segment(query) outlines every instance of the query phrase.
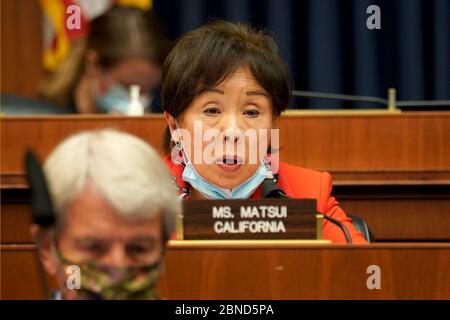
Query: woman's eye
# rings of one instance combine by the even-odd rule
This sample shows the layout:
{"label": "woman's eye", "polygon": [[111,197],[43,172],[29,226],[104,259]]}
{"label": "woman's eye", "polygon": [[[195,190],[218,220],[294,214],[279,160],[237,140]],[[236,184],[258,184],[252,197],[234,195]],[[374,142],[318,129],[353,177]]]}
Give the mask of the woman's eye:
{"label": "woman's eye", "polygon": [[220,112],[221,112],[219,108],[213,107],[209,107],[207,108],[202,112],[206,115],[212,116],[220,114]]}
{"label": "woman's eye", "polygon": [[244,111],[244,115],[251,117],[256,117],[261,113],[258,110],[254,109],[249,109]]}

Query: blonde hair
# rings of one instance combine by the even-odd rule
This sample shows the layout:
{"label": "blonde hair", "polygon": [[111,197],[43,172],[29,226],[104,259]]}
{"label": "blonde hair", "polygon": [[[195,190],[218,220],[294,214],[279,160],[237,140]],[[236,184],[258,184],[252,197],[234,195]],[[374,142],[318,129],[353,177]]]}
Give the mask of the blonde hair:
{"label": "blonde hair", "polygon": [[56,71],[52,74],[41,84],[39,91],[39,95],[43,98],[56,104],[65,106],[69,104],[72,98],[72,94],[84,71],[84,61],[86,49],[86,39],[79,39],[73,43],[67,57]]}
{"label": "blonde hair", "polygon": [[174,232],[176,216],[181,213],[181,204],[178,198],[176,188],[167,168],[155,150],[142,140],[129,134],[110,129],[87,131],[76,134],[66,139],[53,151],[44,164],[44,171],[57,215],[57,221],[64,221],[67,206],[84,188],[88,184],[96,188],[102,195],[118,212],[122,216],[129,218],[149,218],[160,213],[163,220],[166,240]]}

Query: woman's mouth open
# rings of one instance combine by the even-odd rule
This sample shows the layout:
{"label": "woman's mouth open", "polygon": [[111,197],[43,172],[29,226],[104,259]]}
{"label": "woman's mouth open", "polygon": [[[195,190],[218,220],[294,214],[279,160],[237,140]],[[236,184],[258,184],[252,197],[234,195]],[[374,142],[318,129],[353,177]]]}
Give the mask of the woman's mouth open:
{"label": "woman's mouth open", "polygon": [[229,172],[234,172],[238,170],[241,166],[243,162],[241,158],[237,156],[233,156],[227,155],[222,157],[221,157],[216,160],[216,164],[223,170]]}

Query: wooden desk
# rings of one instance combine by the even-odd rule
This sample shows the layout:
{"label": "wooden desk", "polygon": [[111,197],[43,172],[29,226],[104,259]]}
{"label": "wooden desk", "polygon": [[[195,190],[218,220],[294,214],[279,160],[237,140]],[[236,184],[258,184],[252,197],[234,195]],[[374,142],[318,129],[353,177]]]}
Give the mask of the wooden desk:
{"label": "wooden desk", "polygon": [[[392,181],[396,183],[427,182],[427,183],[450,182],[450,112],[439,112],[424,113],[380,114],[345,114],[283,115],[278,122],[280,133],[281,160],[295,165],[332,172],[337,185],[347,185],[361,180],[379,183]],[[86,116],[0,117],[1,127],[1,149],[5,151],[1,156],[1,174],[8,176],[22,174],[23,151],[28,147],[33,147],[41,158],[45,158],[58,143],[70,134],[84,130],[107,127],[120,129],[141,137],[157,149],[162,150],[162,138],[166,123],[161,115],[148,115],[141,117],[127,117],[104,115],[94,115]]]}
{"label": "wooden desk", "polygon": [[[169,247],[164,273],[160,282],[160,292],[163,297],[170,299],[450,299],[450,244],[375,244],[362,246],[348,245],[301,245],[293,246],[281,245],[243,246],[173,245]],[[46,297],[33,246],[14,247],[2,244],[2,299],[41,299]],[[381,272],[381,290],[369,290],[366,284],[368,276],[367,267],[371,265],[379,265]]]}
{"label": "wooden desk", "polygon": [[[284,115],[279,120],[280,131],[281,160],[292,164],[330,172],[334,180],[333,192],[345,211],[366,219],[378,241],[450,241],[450,138],[450,112],[378,114],[353,114]],[[81,130],[110,127],[124,130],[140,137],[161,151],[162,137],[166,124],[162,116],[126,117],[103,115],[91,116],[13,117],[0,117],[1,131],[1,150],[2,234],[1,243],[31,243],[28,231],[29,214],[26,185],[23,170],[23,156],[26,148],[32,147],[43,160],[62,139]]]}

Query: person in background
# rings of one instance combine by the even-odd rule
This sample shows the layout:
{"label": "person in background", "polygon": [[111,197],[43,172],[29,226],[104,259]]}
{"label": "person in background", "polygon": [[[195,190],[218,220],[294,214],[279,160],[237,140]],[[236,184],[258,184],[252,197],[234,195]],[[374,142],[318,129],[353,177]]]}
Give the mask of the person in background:
{"label": "person in background", "polygon": [[[278,117],[288,106],[291,95],[291,83],[287,68],[273,39],[264,33],[244,24],[221,21],[213,21],[182,36],[167,57],[163,69],[162,102],[168,126],[165,139],[166,162],[178,185],[180,196],[186,199],[256,199],[265,197],[262,191],[264,185],[277,189],[277,193],[293,198],[317,199],[317,211],[324,214],[323,237],[335,243],[366,243],[364,236],[356,229],[351,220],[339,206],[335,198],[331,196],[332,182],[330,174],[273,161],[277,148],[269,145],[271,136],[267,138],[269,147],[260,148],[261,141],[266,135],[253,135],[259,139],[257,148],[250,149],[249,137],[241,132],[270,132],[276,128]],[[197,143],[200,133],[200,139],[210,140],[216,136],[215,145],[211,149],[211,143]],[[254,157],[257,161],[250,161],[256,150],[262,150],[264,154],[259,153]],[[204,160],[208,153],[213,161]],[[339,223],[345,227],[340,228]]]}
{"label": "person in background", "polygon": [[140,86],[140,101],[146,112],[161,112],[159,98],[159,88],[161,81],[161,69],[169,48],[169,43],[159,23],[150,11],[144,11],[138,8],[117,6],[112,8],[102,15],[96,18],[90,23],[87,37],[74,42],[66,59],[54,74],[50,75],[43,83],[39,92],[40,97],[50,102],[69,108],[78,113],[125,113],[130,102],[129,86],[134,85]]}
{"label": "person in background", "polygon": [[[43,167],[43,171],[55,214],[55,223],[48,228],[35,223],[31,227],[31,233],[37,246],[40,259],[46,271],[55,278],[59,289],[55,298],[62,299],[151,299],[158,298],[156,286],[163,263],[166,243],[174,232],[176,216],[180,213],[181,207],[174,184],[167,169],[155,150],[143,141],[131,135],[108,129],[83,132],[74,135],[65,140],[50,154]],[[73,274],[74,266],[79,269],[79,287],[71,288],[68,283],[77,284],[74,279],[69,279]]]}

